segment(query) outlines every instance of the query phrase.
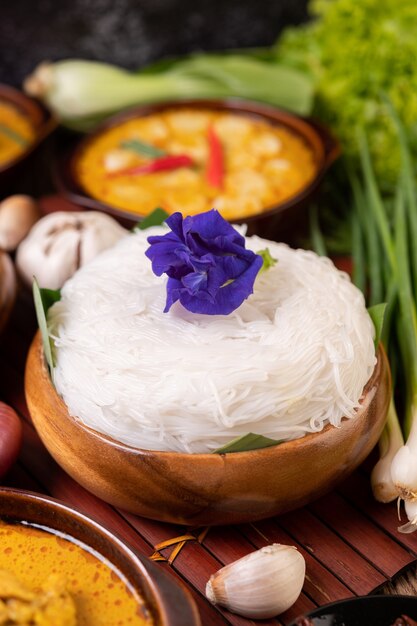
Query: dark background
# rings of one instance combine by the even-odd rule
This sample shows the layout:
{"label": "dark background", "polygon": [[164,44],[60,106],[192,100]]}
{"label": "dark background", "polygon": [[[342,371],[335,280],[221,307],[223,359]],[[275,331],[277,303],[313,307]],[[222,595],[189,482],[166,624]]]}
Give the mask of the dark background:
{"label": "dark background", "polygon": [[26,75],[41,61],[74,57],[103,60],[133,69],[158,59],[194,51],[247,47],[267,46],[273,43],[284,26],[307,20],[306,0],[174,0],[0,0],[0,82],[19,86]]}

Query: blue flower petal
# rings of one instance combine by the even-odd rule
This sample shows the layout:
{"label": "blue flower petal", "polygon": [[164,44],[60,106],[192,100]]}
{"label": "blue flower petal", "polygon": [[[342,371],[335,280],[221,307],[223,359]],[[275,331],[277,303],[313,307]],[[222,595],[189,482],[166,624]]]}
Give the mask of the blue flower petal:
{"label": "blue flower petal", "polygon": [[191,312],[209,315],[227,315],[236,310],[253,291],[253,285],[256,277],[263,263],[262,257],[255,255],[255,261],[241,276],[229,284],[219,289],[213,301],[208,300],[192,296],[185,291],[181,291],[179,300],[184,307]]}
{"label": "blue flower petal", "polygon": [[198,291],[206,288],[207,284],[207,272],[193,272],[183,277],[181,282],[191,295],[195,295]]}

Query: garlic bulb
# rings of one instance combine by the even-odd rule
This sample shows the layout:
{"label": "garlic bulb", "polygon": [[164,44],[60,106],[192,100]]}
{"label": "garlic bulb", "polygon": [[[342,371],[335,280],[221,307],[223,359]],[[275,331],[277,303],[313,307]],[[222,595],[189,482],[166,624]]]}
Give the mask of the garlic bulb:
{"label": "garlic bulb", "polygon": [[53,213],[41,219],[32,229],[28,236],[19,246],[16,258],[16,266],[22,278],[30,285],[35,275],[40,286],[45,288],[58,289],[73,275],[78,268],[92,259],[100,252],[112,246],[128,232],[109,216],[100,212],[92,211],[90,212],[59,212]]}
{"label": "garlic bulb", "polygon": [[294,604],[300,594],[305,578],[305,560],[295,547],[278,544],[272,544],[248,555],[224,567],[211,576],[206,588],[206,596],[214,604],[218,604],[237,614],[256,619],[268,618],[281,614]]}
{"label": "garlic bulb", "polygon": [[6,251],[12,251],[16,249],[18,245],[26,236],[33,225],[40,218],[40,212],[37,203],[30,196],[24,195],[13,195],[3,200],[0,204],[0,249]]}

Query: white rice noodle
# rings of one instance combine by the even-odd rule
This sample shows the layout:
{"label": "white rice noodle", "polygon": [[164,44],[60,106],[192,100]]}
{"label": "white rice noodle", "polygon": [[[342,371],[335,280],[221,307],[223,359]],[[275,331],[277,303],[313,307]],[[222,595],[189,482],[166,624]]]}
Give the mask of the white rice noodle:
{"label": "white rice noodle", "polygon": [[363,388],[375,367],[374,331],[361,294],[351,283],[347,275],[337,270],[329,260],[308,251],[294,250],[284,245],[254,237],[247,239],[247,247],[255,251],[268,247],[278,263],[256,278],[254,294],[229,316],[192,315],[177,302],[168,313],[163,313],[166,298],[165,277],[156,277],[144,252],[148,246],[146,237],[163,231],[159,227],[137,234],[131,234],[78,271],[64,286],[61,300],[50,309],[49,324],[54,340],[57,363],[53,381],[72,415],[94,429],[135,447],[190,452],[210,452],[238,436],[252,432],[276,439],[292,439],[323,428],[328,423],[340,426],[342,416],[354,418]]}

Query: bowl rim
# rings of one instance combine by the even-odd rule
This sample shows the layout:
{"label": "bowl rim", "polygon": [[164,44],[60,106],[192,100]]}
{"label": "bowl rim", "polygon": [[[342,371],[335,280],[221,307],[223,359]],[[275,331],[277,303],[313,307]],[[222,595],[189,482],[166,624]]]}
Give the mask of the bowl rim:
{"label": "bowl rim", "polygon": [[322,617],[316,613],[329,612],[348,606],[357,604],[360,605],[378,602],[378,603],[387,604],[403,601],[402,600],[410,601],[415,604],[417,610],[417,596],[398,594],[376,594],[372,591],[369,595],[350,597],[319,606],[299,616],[296,620],[291,622],[290,626],[297,626],[300,620],[307,618],[311,618]]}
{"label": "bowl rim", "polygon": [[7,172],[29,156],[39,145],[58,125],[58,120],[51,112],[38,101],[12,86],[6,84],[0,83],[0,102],[5,101],[11,104],[25,115],[32,124],[35,131],[35,136],[32,142],[19,154],[11,160],[5,162],[0,168],[0,175]]}
{"label": "bowl rim", "polygon": [[[67,418],[77,427],[88,434],[115,448],[128,453],[146,456],[161,455],[166,458],[173,454],[177,458],[204,460],[211,462],[215,462],[216,457],[223,457],[230,454],[236,459],[241,459],[256,455],[274,455],[276,449],[289,451],[306,446],[313,440],[335,428],[341,430],[344,424],[348,424],[352,420],[358,419],[367,409],[369,402],[362,403],[355,416],[351,418],[343,416],[340,428],[329,423],[321,431],[307,433],[301,437],[295,439],[284,441],[275,445],[257,449],[230,453],[191,453],[168,450],[154,450],[132,446],[117,440],[86,425],[78,418],[71,416],[63,399],[58,393],[53,384],[45,361],[40,333],[39,329],[34,338],[30,351],[34,348],[38,350],[38,356],[41,369],[40,375],[47,381],[50,393],[58,404],[63,408]],[[383,346],[380,342],[376,354],[376,361],[373,372],[364,387],[361,396],[361,400],[366,399],[378,383],[381,373],[385,368],[388,372],[390,382],[391,378],[387,356]]]}
{"label": "bowl rim", "polygon": [[228,219],[232,223],[249,223],[261,219],[266,219],[289,209],[293,206],[303,202],[310,196],[319,184],[330,166],[340,156],[341,146],[329,129],[313,118],[301,116],[284,109],[263,102],[237,97],[228,98],[202,99],[186,99],[149,103],[124,109],[101,122],[72,147],[58,162],[54,170],[54,179],[59,191],[72,202],[91,209],[104,211],[116,217],[135,223],[142,221],[147,215],[136,214],[125,209],[116,207],[93,197],[83,187],[79,181],[76,171],[76,162],[83,150],[104,132],[128,120],[138,117],[145,117],[168,109],[177,108],[185,109],[190,108],[229,111],[243,116],[261,119],[277,126],[285,126],[309,144],[318,162],[316,172],[313,179],[292,196],[284,201],[265,208],[260,212],[240,218]]}
{"label": "bowl rim", "polygon": [[[153,615],[153,622],[155,626],[175,626],[166,609],[163,596],[158,587],[157,575],[161,576],[160,572],[155,569],[155,580],[148,570],[152,570],[153,563],[144,563],[134,551],[117,534],[109,530],[102,524],[75,507],[50,496],[28,490],[11,487],[0,486],[0,499],[9,497],[16,498],[23,503],[28,502],[36,504],[58,510],[66,516],[75,519],[79,524],[92,530],[94,534],[102,537],[108,542],[134,566],[141,580],[143,587],[140,591],[147,607]],[[191,595],[184,585],[180,586],[176,585],[174,581],[170,581],[172,586],[178,588],[183,592],[196,620],[193,626],[200,624],[197,610]],[[45,527],[54,530],[54,517],[45,520]],[[131,585],[136,586],[122,570],[122,573]],[[119,569],[109,558],[103,556],[115,567]],[[149,607],[153,600],[155,607]],[[84,540],[80,542],[89,545]],[[13,513],[9,516],[13,520]],[[32,521],[25,517],[25,521]],[[163,573],[165,578],[167,574]]]}
{"label": "bowl rim", "polygon": [[14,306],[17,294],[17,283],[15,267],[11,258],[7,252],[0,250],[0,334],[2,333],[5,327],[6,327]]}

